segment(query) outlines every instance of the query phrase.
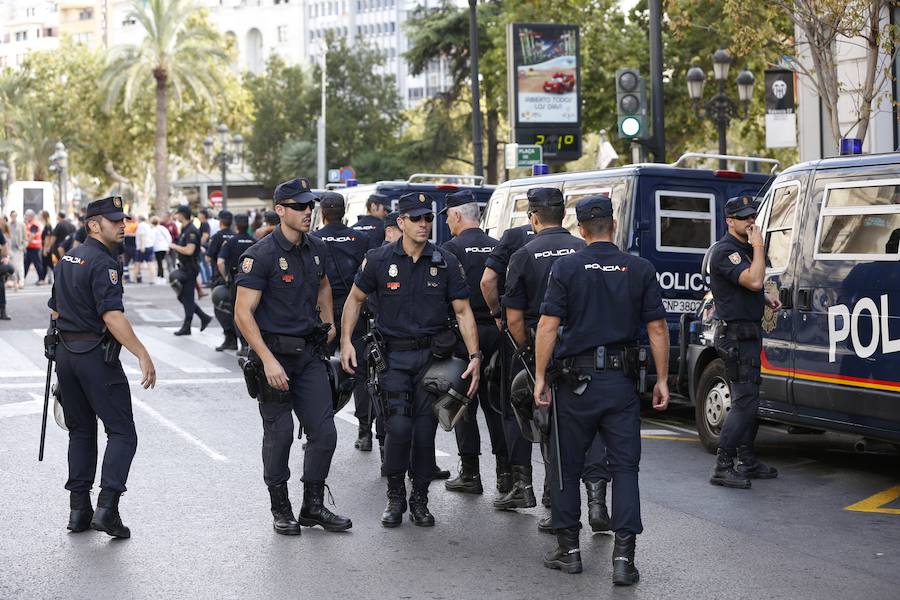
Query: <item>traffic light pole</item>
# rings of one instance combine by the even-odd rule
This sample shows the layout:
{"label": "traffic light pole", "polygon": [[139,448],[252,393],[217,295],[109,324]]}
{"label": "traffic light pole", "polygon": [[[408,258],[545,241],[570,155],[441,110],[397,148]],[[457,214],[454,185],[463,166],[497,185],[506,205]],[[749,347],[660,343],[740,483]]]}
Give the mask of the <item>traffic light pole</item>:
{"label": "traffic light pole", "polygon": [[661,163],[666,162],[665,153],[664,108],[661,24],[662,11],[661,6],[661,0],[649,0],[649,34],[650,56],[650,75],[652,86],[652,98],[653,146],[654,162]]}

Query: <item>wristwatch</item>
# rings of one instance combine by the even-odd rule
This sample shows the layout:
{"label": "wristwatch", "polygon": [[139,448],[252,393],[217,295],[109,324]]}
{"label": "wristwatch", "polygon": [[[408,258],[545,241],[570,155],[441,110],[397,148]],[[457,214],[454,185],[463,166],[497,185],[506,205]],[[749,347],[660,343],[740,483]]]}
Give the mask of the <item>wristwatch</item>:
{"label": "wristwatch", "polygon": [[483,352],[479,351],[469,354],[469,360],[472,360],[476,358],[483,360],[484,358]]}
{"label": "wristwatch", "polygon": [[497,310],[491,313],[491,315],[494,319],[498,319],[501,318],[502,314],[502,310],[500,309]]}

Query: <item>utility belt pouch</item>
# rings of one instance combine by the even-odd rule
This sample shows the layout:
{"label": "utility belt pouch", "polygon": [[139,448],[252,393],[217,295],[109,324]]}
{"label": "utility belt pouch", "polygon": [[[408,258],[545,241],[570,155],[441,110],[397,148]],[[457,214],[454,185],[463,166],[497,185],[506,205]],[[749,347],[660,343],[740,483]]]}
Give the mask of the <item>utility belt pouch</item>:
{"label": "utility belt pouch", "polygon": [[293,356],[302,354],[308,345],[308,341],[302,337],[268,334],[263,334],[263,340],[270,351],[274,354],[292,355]]}
{"label": "utility belt pouch", "polygon": [[103,355],[104,363],[110,366],[115,365],[118,361],[122,345],[107,331],[101,341],[100,345]]}
{"label": "utility belt pouch", "polygon": [[759,325],[753,322],[745,321],[734,321],[726,324],[725,329],[727,338],[738,341],[745,341],[756,340],[760,338],[760,329]]}
{"label": "utility belt pouch", "polygon": [[591,375],[577,368],[573,358],[569,358],[564,360],[553,369],[550,373],[550,379],[551,385],[555,385],[564,384],[570,387],[576,396],[582,395],[585,391],[588,384],[592,379]]}
{"label": "utility belt pouch", "polygon": [[458,341],[458,337],[453,329],[448,328],[439,332],[431,337],[431,351],[435,358],[448,358],[452,356]]}
{"label": "utility belt pouch", "polygon": [[[256,383],[255,388],[251,391],[251,384],[248,382],[248,392],[257,391],[256,397],[251,392],[251,397],[255,397],[261,403],[286,403],[290,401],[290,396],[289,391],[283,391],[270,386],[266,378],[264,368],[259,357],[251,350],[248,357],[248,362],[253,364],[252,368]],[[245,370],[245,380],[247,375]]]}
{"label": "utility belt pouch", "polygon": [[259,394],[259,388],[257,371],[257,366],[248,358],[242,358],[239,359],[239,365],[243,374],[248,393],[250,397],[256,399]]}
{"label": "utility belt pouch", "polygon": [[48,328],[47,332],[44,337],[44,343],[45,357],[49,360],[55,360],[56,348],[60,342],[60,336],[58,328],[57,330],[55,319]]}

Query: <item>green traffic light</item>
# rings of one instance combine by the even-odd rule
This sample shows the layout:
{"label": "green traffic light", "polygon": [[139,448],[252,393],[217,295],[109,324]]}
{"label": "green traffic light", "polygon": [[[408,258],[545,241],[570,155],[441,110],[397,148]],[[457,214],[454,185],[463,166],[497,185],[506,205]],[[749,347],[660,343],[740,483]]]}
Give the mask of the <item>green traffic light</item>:
{"label": "green traffic light", "polygon": [[625,136],[631,138],[638,136],[641,130],[641,125],[639,120],[634,117],[628,117],[623,119],[620,126],[621,133]]}

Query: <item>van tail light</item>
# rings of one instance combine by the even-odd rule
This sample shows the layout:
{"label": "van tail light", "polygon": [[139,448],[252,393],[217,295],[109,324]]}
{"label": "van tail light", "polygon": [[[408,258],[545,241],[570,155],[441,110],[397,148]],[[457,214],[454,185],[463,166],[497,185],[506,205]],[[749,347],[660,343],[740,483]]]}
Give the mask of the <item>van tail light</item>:
{"label": "van tail light", "polygon": [[436,189],[440,190],[453,191],[457,191],[458,187],[454,185],[446,184],[437,184]]}
{"label": "van tail light", "polygon": [[724,178],[729,179],[743,179],[744,177],[743,173],[737,171],[727,170],[717,170],[712,174],[716,177]]}

